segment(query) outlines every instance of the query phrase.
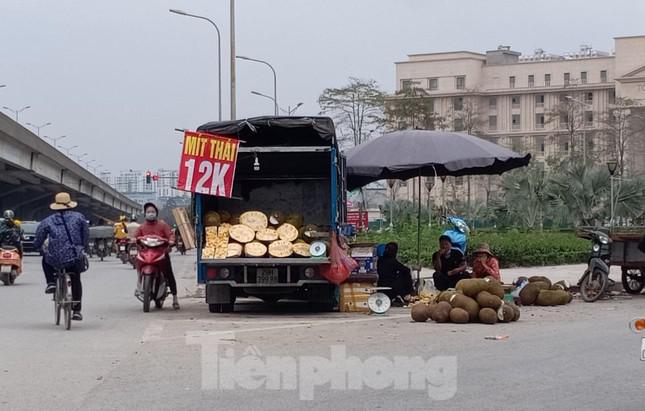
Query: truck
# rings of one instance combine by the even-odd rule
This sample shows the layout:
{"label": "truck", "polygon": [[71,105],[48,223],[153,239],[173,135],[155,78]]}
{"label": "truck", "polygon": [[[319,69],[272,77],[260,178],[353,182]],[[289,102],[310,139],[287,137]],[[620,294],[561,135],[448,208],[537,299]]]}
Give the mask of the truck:
{"label": "truck", "polygon": [[231,198],[194,193],[193,200],[197,245],[197,282],[205,285],[206,301],[212,313],[233,312],[237,297],[256,297],[270,303],[283,299],[307,300],[319,310],[332,310],[336,299],[336,287],[323,277],[323,270],[330,262],[329,257],[269,257],[205,258],[203,251],[205,240],[205,214],[212,211],[236,215],[248,211],[295,213],[303,217],[304,223],[316,225],[323,234],[322,241],[330,241],[330,233],[338,231],[346,220],[345,160],[338,146],[333,120],[327,117],[257,117],[241,120],[211,122],[198,127],[197,131],[240,140]]}

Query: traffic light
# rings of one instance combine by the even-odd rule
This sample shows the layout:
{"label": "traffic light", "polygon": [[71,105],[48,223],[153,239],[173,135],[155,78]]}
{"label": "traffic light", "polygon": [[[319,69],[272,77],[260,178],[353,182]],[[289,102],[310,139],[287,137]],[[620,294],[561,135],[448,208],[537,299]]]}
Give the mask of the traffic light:
{"label": "traffic light", "polygon": [[147,185],[150,185],[151,183],[151,172],[149,171],[147,171],[145,175],[145,180]]}

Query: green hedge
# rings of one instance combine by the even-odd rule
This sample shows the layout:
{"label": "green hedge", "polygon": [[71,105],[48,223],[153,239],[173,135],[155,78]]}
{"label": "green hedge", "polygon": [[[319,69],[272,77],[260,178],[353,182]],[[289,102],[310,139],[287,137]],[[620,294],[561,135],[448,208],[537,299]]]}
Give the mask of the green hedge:
{"label": "green hedge", "polygon": [[[577,238],[572,231],[545,231],[541,232],[533,231],[522,232],[517,230],[503,231],[495,231],[481,230],[471,232],[469,239],[468,253],[472,252],[480,243],[488,243],[494,254],[499,257],[501,267],[554,265],[582,263],[586,262],[590,249],[590,241]],[[393,231],[372,232],[359,235],[357,241],[375,242],[382,243],[393,241],[399,243],[399,255],[402,261],[408,264],[416,264],[417,234],[415,226],[407,226]],[[438,248],[438,238],[444,229],[423,227],[421,235],[421,259],[422,265],[427,267],[431,266],[431,256]]]}

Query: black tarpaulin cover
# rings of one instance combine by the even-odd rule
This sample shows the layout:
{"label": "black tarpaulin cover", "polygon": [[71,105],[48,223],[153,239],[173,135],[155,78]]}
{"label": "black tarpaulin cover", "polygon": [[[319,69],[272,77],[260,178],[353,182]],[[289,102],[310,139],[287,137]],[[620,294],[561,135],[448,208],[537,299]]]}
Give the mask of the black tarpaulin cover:
{"label": "black tarpaulin cover", "polygon": [[296,146],[336,146],[335,128],[332,119],[328,117],[284,117],[265,116],[245,119],[207,123],[198,127],[197,131],[234,137],[244,141],[241,146],[251,147]]}

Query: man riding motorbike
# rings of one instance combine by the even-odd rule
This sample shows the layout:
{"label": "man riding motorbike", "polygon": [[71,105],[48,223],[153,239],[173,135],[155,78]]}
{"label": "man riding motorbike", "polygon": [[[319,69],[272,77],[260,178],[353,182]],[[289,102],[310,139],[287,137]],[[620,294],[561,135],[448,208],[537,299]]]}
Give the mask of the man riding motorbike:
{"label": "man riding motorbike", "polygon": [[155,204],[149,202],[144,205],[145,221],[137,230],[134,238],[138,238],[150,235],[154,235],[168,240],[168,249],[165,256],[165,265],[164,274],[172,295],[173,295],[173,309],[180,309],[178,299],[176,282],[172,268],[169,252],[174,245],[175,241],[175,236],[171,227],[166,222],[158,219],[158,209]]}
{"label": "man riding motorbike", "polygon": [[[50,294],[55,292],[56,284],[56,270],[67,269],[71,280],[72,294],[73,301],[79,301],[72,307],[73,313],[72,320],[82,321],[81,308],[82,293],[81,274],[78,265],[79,258],[81,258],[89,240],[89,226],[85,217],[80,213],[72,210],[77,206],[68,193],[58,193],[55,197],[55,202],[49,206],[55,213],[44,219],[38,226],[34,242],[34,247],[42,250],[44,255],[42,264],[47,283],[46,293]],[[48,239],[47,248],[43,246]]]}
{"label": "man riding motorbike", "polygon": [[22,239],[22,231],[19,225],[15,219],[15,213],[11,210],[5,210],[3,214],[3,218],[0,222],[0,246],[8,246],[16,248],[21,257],[23,256]]}
{"label": "man riding motorbike", "polygon": [[127,222],[127,218],[124,216],[120,216],[120,220],[119,222],[114,224],[114,236],[117,241],[122,240],[127,240],[128,236]]}

